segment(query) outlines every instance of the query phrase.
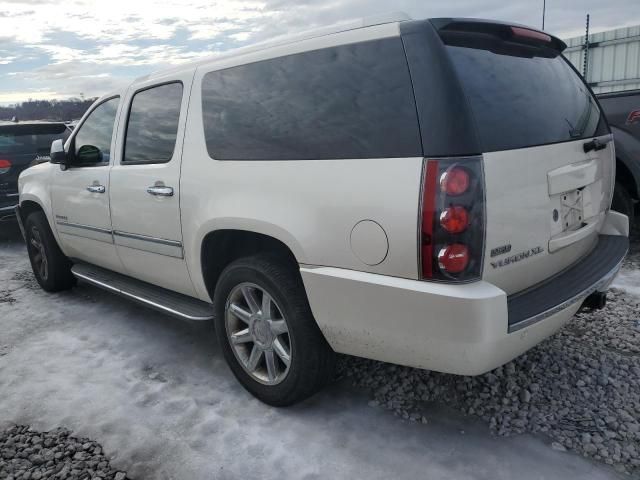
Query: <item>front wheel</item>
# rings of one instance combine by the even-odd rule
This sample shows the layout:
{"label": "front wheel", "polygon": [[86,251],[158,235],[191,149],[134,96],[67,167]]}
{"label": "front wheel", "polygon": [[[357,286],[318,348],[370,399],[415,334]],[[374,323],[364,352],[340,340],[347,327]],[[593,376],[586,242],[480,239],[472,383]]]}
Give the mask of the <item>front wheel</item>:
{"label": "front wheel", "polygon": [[287,406],[307,398],[322,388],[332,377],[335,356],[319,329],[312,315],[298,271],[275,256],[258,255],[235,261],[224,270],[219,279],[214,296],[216,334],[226,360],[237,379],[251,393],[263,402],[275,406]]}
{"label": "front wheel", "polygon": [[45,214],[41,211],[35,211],[28,216],[25,223],[25,235],[28,253],[33,272],[39,284],[45,291],[54,292],[69,289],[76,283],[75,278],[71,272],[71,263],[60,249],[50,228]]}

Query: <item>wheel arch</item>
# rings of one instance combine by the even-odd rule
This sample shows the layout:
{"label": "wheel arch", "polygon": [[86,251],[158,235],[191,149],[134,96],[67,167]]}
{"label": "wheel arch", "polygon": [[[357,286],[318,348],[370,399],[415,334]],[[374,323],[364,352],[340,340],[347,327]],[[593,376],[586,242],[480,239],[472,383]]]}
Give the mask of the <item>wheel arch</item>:
{"label": "wheel arch", "polygon": [[203,238],[200,248],[200,269],[203,281],[209,296],[213,301],[215,288],[220,275],[226,266],[237,259],[261,253],[274,253],[298,272],[300,260],[289,245],[280,239],[268,234],[252,230],[233,228],[223,228],[208,232]]}
{"label": "wheel arch", "polygon": [[20,212],[23,222],[27,220],[25,219],[32,213],[36,211],[42,211],[46,216],[46,212],[44,208],[40,203],[36,201],[31,199],[26,199],[28,200],[23,200],[20,204]]}

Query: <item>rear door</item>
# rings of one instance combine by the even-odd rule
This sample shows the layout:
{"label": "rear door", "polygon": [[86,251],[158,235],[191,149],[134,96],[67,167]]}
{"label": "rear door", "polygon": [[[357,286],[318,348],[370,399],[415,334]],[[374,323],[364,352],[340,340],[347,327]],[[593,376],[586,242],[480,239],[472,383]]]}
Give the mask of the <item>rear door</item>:
{"label": "rear door", "polygon": [[193,71],[140,84],[130,90],[126,100],[127,109],[123,114],[123,137],[118,149],[121,156],[111,169],[110,180],[111,185],[110,199],[114,239],[117,251],[129,275],[144,281],[188,295],[195,295],[184,257],[180,212],[180,175],[183,139]]}
{"label": "rear door", "polygon": [[598,105],[588,87],[555,47],[553,39],[541,33],[513,27],[510,37],[495,30],[467,32],[464,27],[443,35],[447,51],[470,107],[483,156],[486,187],[486,229],[484,278],[510,293],[521,291],[560,272],[588,253],[597,243],[598,233],[610,204],[615,164],[610,132]]}

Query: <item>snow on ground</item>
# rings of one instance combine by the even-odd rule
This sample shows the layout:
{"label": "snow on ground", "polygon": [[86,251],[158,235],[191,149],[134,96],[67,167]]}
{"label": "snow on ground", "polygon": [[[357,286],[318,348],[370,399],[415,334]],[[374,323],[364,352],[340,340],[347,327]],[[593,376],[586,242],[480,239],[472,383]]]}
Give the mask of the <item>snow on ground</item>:
{"label": "snow on ground", "polygon": [[506,479],[618,478],[613,470],[569,453],[552,450],[548,440],[527,435],[505,438],[493,437],[484,424],[437,405],[426,411],[428,424],[406,422],[384,410],[368,406],[367,392],[351,387],[347,381],[339,382],[303,404],[283,410],[262,405],[239,386],[225,365],[208,324],[184,322],[150,311],[87,285],[81,285],[70,292],[52,295],[40,291],[30,273],[26,253],[15,230],[0,222],[0,429],[16,422],[47,431],[62,426],[101,442],[116,468],[127,471],[132,478],[187,479],[353,478]]}

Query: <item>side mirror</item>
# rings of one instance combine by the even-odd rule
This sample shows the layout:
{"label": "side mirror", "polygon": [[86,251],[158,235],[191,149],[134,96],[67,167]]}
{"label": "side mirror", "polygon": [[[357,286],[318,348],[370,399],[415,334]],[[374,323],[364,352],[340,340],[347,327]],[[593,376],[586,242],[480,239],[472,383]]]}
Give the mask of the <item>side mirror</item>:
{"label": "side mirror", "polygon": [[60,138],[52,142],[50,153],[50,163],[54,164],[58,164],[65,165],[67,162],[67,156],[65,151],[63,142]]}
{"label": "side mirror", "polygon": [[82,145],[77,152],[75,157],[78,164],[95,164],[103,162],[103,155],[100,149],[92,145]]}

